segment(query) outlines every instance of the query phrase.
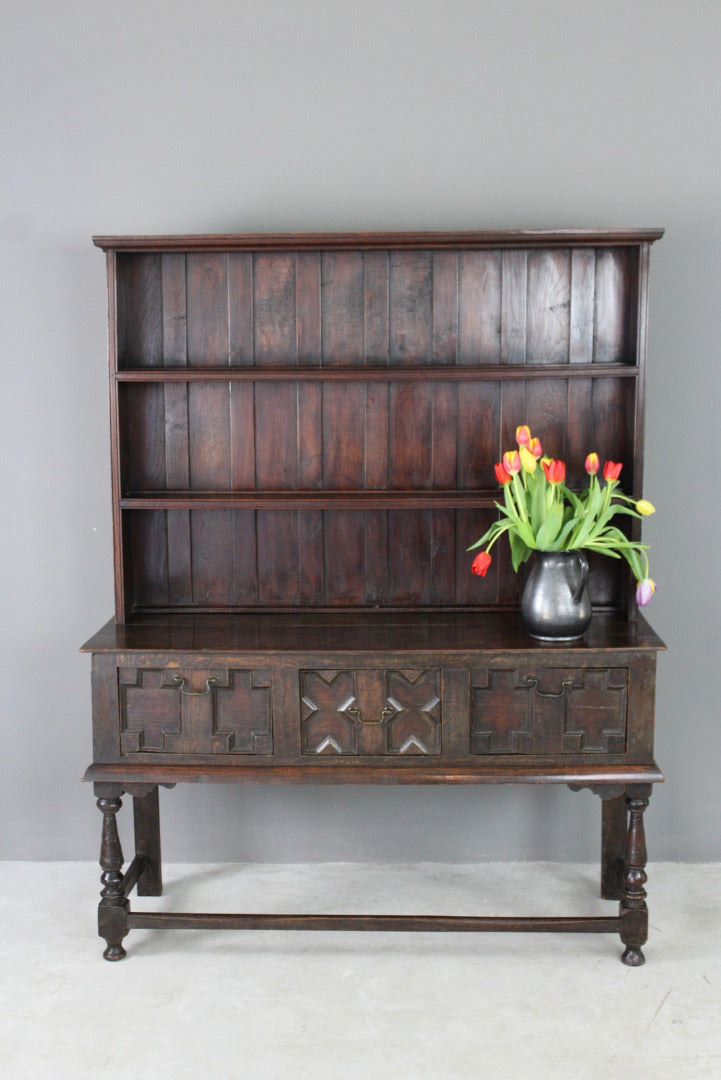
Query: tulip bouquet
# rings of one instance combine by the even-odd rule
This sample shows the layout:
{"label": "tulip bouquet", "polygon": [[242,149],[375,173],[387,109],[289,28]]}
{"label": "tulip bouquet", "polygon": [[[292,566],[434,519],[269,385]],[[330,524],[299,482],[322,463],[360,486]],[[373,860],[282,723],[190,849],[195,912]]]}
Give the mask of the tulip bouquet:
{"label": "tulip bouquet", "polygon": [[528,559],[532,551],[556,551],[588,550],[628,561],[637,582],[636,599],[639,606],[646,606],[656,589],[656,583],[650,578],[646,545],[630,540],[613,520],[620,515],[642,518],[655,512],[653,505],[645,499],[635,500],[619,491],[618,485],[622,464],[611,461],[605,461],[602,474],[604,483],[599,480],[600,462],[597,453],[589,453],[584,462],[589,484],[585,491],[575,492],[566,486],[566,466],[564,462],[544,456],[540,440],[532,436],[528,426],[524,425],[515,430],[518,448],[507,452],[495,466],[496,478],[503,489],[504,503],[495,503],[501,517],[468,550],[484,547],[473,561],[471,571],[484,577],[491,564],[490,548],[503,535],[508,534],[514,571]]}

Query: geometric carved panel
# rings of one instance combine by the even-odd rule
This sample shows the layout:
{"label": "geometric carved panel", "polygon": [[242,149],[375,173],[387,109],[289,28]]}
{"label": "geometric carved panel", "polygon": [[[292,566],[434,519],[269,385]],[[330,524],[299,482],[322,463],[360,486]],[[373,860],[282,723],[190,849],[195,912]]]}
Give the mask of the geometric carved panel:
{"label": "geometric carved panel", "polygon": [[534,714],[532,691],[526,681],[526,673],[513,670],[486,670],[472,673],[471,706],[471,752],[477,754],[509,753],[522,754],[541,752],[534,744],[533,720]]}
{"label": "geometric carved panel", "polygon": [[440,672],[436,670],[422,671],[386,671],[386,730],[385,751],[390,754],[440,754],[442,725],[440,693]]}
{"label": "geometric carved panel", "polygon": [[595,753],[624,754],[626,747],[628,669],[587,669],[580,672],[581,686],[574,684],[567,697],[563,731],[562,750],[569,753]]}
{"label": "geometric carved panel", "polygon": [[357,710],[353,672],[341,670],[319,671],[301,671],[300,676],[302,739],[302,749],[303,753],[328,754],[357,754],[357,724],[352,713],[348,715],[347,709]]}
{"label": "geometric carved panel", "polygon": [[197,670],[181,675],[175,670],[141,669],[120,669],[119,674],[121,738],[121,750],[123,754],[150,753],[208,755],[219,754],[269,754],[273,751],[270,688],[270,673],[266,671],[240,670]]}
{"label": "geometric carved panel", "polygon": [[270,754],[273,750],[269,671],[245,670],[229,670],[228,675],[228,685],[216,689],[211,745],[212,753]]}
{"label": "geometric carved panel", "polygon": [[485,669],[471,672],[471,754],[625,754],[626,747],[628,670],[623,668],[539,668],[532,673],[527,669]]}
{"label": "geometric carved panel", "polygon": [[178,736],[181,731],[181,702],[177,684],[166,681],[162,670],[152,669],[121,670],[119,674],[121,725],[121,749],[123,753],[150,752],[166,752],[166,740],[168,736]]}
{"label": "geometric carved panel", "polygon": [[417,755],[440,754],[442,725],[440,691],[440,671],[363,669],[355,670],[332,670],[300,671],[300,709],[302,732],[302,750],[303,754],[375,756],[384,755]]}

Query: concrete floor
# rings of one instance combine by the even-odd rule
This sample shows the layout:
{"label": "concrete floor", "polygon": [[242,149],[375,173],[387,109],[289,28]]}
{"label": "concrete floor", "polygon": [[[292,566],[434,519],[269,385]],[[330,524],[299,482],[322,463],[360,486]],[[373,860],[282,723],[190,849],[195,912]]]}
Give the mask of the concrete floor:
{"label": "concrete floor", "polygon": [[[691,1080],[721,1077],[721,865],[650,864],[648,886],[651,929],[644,968],[624,968],[616,935],[460,934],[392,934],[202,931],[133,931],[126,941],[128,959],[114,965],[103,961],[94,923],[99,871],[92,863],[0,863],[0,1076],[5,1080],[145,1080],[167,1076],[177,1080],[461,1080],[486,1076],[495,1080],[607,1080],[622,1076]],[[166,896],[132,901],[140,909],[432,912],[465,914],[594,914],[615,911],[615,905],[597,899],[596,867],[531,863],[476,865],[180,865],[165,867]]]}

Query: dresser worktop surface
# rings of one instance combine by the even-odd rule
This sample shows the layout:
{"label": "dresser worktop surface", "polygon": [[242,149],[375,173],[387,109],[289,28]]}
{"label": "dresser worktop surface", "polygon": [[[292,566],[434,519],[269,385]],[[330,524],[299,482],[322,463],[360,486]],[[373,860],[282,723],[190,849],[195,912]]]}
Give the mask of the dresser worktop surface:
{"label": "dresser worktop surface", "polygon": [[216,652],[335,652],[352,653],[386,651],[476,652],[537,649],[541,651],[557,650],[579,652],[610,650],[661,650],[665,645],[641,616],[632,621],[617,613],[597,613],[582,640],[547,644],[530,638],[517,612],[470,612],[406,611],[318,612],[306,611],[289,613],[145,614],[123,624],[111,619],[83,647],[83,652],[110,653],[131,651]]}

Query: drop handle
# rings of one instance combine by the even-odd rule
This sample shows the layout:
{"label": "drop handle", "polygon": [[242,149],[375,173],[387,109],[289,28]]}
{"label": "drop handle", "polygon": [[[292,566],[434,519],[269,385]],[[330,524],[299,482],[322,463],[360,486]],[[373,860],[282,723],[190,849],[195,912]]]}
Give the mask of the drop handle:
{"label": "drop handle", "polygon": [[396,710],[389,706],[385,706],[382,711],[379,719],[365,719],[356,705],[347,708],[345,711],[352,719],[365,725],[379,725],[385,722],[390,716],[394,715]]}
{"label": "drop handle", "polygon": [[560,692],[545,692],[538,689],[538,680],[530,675],[526,680],[527,686],[535,691],[538,696],[545,698],[561,698],[565,695],[567,691],[573,688],[573,681],[570,679],[563,680],[561,684],[561,688]]}
{"label": "drop handle", "polygon": [[190,697],[208,696],[217,685],[218,681],[214,676],[206,680],[206,689],[203,691],[191,691],[185,689],[186,681],[184,677],[178,675],[172,680],[176,683],[181,694]]}

